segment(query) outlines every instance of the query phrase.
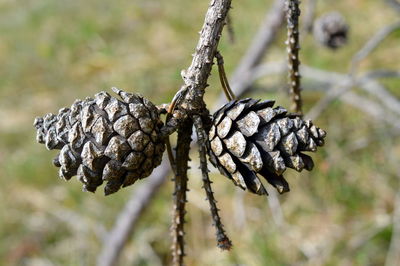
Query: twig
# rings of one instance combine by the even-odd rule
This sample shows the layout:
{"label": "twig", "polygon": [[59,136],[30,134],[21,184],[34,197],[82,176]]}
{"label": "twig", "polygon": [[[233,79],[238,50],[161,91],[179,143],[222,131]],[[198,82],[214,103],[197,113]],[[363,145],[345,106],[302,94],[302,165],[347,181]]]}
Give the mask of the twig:
{"label": "twig", "polygon": [[293,111],[301,115],[302,111],[301,88],[300,79],[299,64],[300,66],[299,53],[300,46],[299,41],[299,21],[300,11],[299,4],[300,4],[298,0],[286,0],[287,32],[287,41],[286,41],[288,57],[289,77],[289,86],[293,104]]}
{"label": "twig", "polygon": [[178,135],[176,151],[176,165],[175,184],[174,199],[173,216],[171,230],[173,240],[172,247],[173,265],[183,265],[183,258],[185,255],[184,246],[185,248],[184,235],[184,225],[185,205],[187,201],[186,197],[187,187],[187,175],[189,156],[192,129],[192,125],[191,121],[185,121],[179,129],[178,131]]}
{"label": "twig", "polygon": [[152,176],[146,179],[141,186],[135,189],[130,198],[121,212],[118,217],[112,230],[107,235],[103,243],[102,249],[97,260],[97,266],[110,266],[117,265],[118,260],[123,248],[130,237],[133,230],[137,222],[144,210],[158,190],[165,181],[166,177],[169,173],[169,167],[167,161],[164,159],[162,164],[154,170]]}
{"label": "twig", "polygon": [[202,174],[203,186],[207,196],[210,205],[210,209],[215,228],[216,228],[217,246],[223,250],[231,250],[232,244],[230,240],[226,234],[222,224],[221,219],[218,213],[217,202],[214,197],[211,185],[211,182],[208,175],[209,171],[207,165],[206,148],[208,144],[208,138],[204,128],[202,120],[200,116],[194,116],[194,126],[195,124],[198,139],[200,160],[200,167]]}
{"label": "twig", "polygon": [[400,28],[400,22],[397,22],[386,26],[382,28],[371,37],[365,44],[353,57],[351,61],[350,72],[350,74],[354,76],[357,70],[359,63],[369,55],[374,49],[394,31]]}

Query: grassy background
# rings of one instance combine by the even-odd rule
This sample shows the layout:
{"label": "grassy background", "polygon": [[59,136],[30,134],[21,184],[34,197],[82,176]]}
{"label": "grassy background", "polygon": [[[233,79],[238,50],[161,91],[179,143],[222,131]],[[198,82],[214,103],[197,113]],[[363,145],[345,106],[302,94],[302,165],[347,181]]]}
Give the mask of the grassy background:
{"label": "grassy background", "polygon": [[[181,84],[180,71],[189,66],[208,1],[148,0],[119,1],[91,0],[84,1],[20,0],[0,0],[0,256],[0,265],[94,265],[105,232],[112,226],[116,216],[135,188],[131,187],[105,198],[100,191],[95,194],[81,192],[81,185],[75,179],[67,183],[57,178],[57,170],[50,162],[55,153],[35,143],[34,117],[68,106],[77,98],[83,98],[114,86],[141,93],[157,104],[169,101]],[[293,191],[280,197],[286,227],[276,226],[266,199],[241,192],[213,169],[212,177],[223,220],[234,245],[232,252],[221,252],[215,246],[214,235],[197,165],[197,155],[194,151],[189,184],[190,188],[187,221],[187,265],[380,265],[384,263],[391,237],[393,204],[399,185],[398,159],[400,155],[399,138],[389,134],[390,127],[337,100],[314,122],[328,132],[327,145],[314,155],[316,166],[312,173],[286,173]],[[311,36],[303,36],[301,55],[303,63],[317,68],[346,73],[349,66],[349,59],[377,29],[394,21],[399,16],[381,1],[369,0],[319,1],[318,14],[334,9],[343,13],[351,27],[350,41],[343,49],[333,52],[318,46]],[[120,265],[154,265],[169,263],[169,233],[172,185],[168,181],[145,214],[123,254]],[[232,17],[237,41],[231,45],[225,35],[220,44],[228,73],[232,72],[249,44],[269,4],[256,0],[234,1]],[[399,30],[381,44],[361,66],[362,70],[385,69],[400,70],[400,34]],[[268,56],[269,61],[285,57],[284,39],[286,34],[283,30]],[[210,106],[221,91],[214,71],[205,97]],[[255,92],[252,97],[274,98],[283,106],[289,106],[288,97],[277,89],[275,93]],[[310,108],[323,94],[304,92],[305,110]],[[386,87],[399,96],[400,80],[384,79]],[[277,88],[282,87],[285,80],[284,75],[272,84]],[[271,86],[271,81],[266,78],[257,82],[262,87]],[[367,138],[368,145],[356,148],[355,143]]]}

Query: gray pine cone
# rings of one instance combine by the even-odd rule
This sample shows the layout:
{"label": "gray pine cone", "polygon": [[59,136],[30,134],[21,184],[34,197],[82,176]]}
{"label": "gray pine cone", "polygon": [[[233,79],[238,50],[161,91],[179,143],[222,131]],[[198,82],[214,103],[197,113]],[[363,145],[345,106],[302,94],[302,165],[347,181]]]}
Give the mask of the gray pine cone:
{"label": "gray pine cone", "polygon": [[313,31],[314,37],[318,42],[327,47],[332,49],[336,49],[342,47],[347,42],[348,32],[349,28],[345,20],[341,14],[337,12],[332,12],[325,14],[318,18],[315,22],[313,27]]}
{"label": "gray pine cone", "polygon": [[157,108],[151,102],[139,95],[125,92],[113,87],[113,91],[121,97],[122,101],[111,96],[106,92],[101,92],[95,95],[94,99],[88,97],[83,101],[77,99],[70,108],[60,108],[58,115],[50,114],[35,119],[34,125],[37,130],[37,142],[45,144],[48,150],[61,149],[60,153],[53,161],[55,166],[60,167],[59,172],[60,177],[68,181],[75,174],[83,184],[83,190],[93,192],[106,180],[107,184],[104,189],[106,195],[116,192],[122,187],[132,185],[137,180],[149,176],[154,168],[160,164],[165,147],[164,141],[159,134],[162,125]]}
{"label": "gray pine cone", "polygon": [[289,191],[289,186],[282,174],[288,167],[299,171],[313,169],[313,162],[311,157],[301,152],[306,151],[316,151],[317,147],[324,144],[325,131],[313,125],[310,120],[304,121],[296,115],[288,114],[286,109],[279,106],[272,109],[275,101],[261,101],[248,98],[241,100],[235,100],[228,103],[214,114],[211,128],[209,132],[210,149],[209,153],[212,164],[218,168],[221,173],[231,179],[234,184],[257,194],[268,194],[256,174],[260,174],[281,193]]}

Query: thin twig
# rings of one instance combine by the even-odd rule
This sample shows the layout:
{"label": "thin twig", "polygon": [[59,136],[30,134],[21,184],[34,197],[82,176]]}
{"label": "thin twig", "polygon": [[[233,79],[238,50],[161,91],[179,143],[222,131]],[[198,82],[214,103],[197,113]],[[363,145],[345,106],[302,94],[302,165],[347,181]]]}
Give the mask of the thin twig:
{"label": "thin twig", "polygon": [[202,120],[200,116],[194,116],[194,126],[195,124],[198,139],[200,160],[200,168],[202,172],[203,187],[206,193],[210,206],[211,215],[216,229],[217,246],[223,250],[231,250],[232,244],[230,240],[226,234],[222,224],[221,219],[218,213],[217,202],[214,197],[211,185],[211,182],[208,175],[207,158],[206,156],[207,152],[208,138],[204,128]]}
{"label": "thin twig", "polygon": [[300,10],[299,6],[300,2],[297,0],[286,0],[287,32],[287,41],[286,41],[288,57],[289,77],[289,86],[293,104],[293,111],[301,115],[302,113],[302,106],[301,91],[300,76],[299,67],[300,63],[299,56],[299,51],[300,47],[299,42],[299,22]]}
{"label": "thin twig", "polygon": [[183,265],[183,259],[185,255],[184,226],[185,205],[187,201],[186,197],[187,187],[187,175],[189,156],[192,129],[192,125],[191,121],[184,121],[178,131],[178,135],[176,151],[176,172],[174,180],[175,182],[174,200],[173,215],[171,230],[173,240],[172,247],[173,265]]}

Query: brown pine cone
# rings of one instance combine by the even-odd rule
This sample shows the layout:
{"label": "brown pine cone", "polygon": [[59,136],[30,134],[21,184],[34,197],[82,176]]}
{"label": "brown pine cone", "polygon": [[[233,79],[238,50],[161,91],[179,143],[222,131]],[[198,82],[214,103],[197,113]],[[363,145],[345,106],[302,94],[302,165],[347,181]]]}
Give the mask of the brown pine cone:
{"label": "brown pine cone", "polygon": [[341,14],[337,12],[331,12],[326,14],[325,14],[320,17],[314,22],[313,31],[314,36],[317,41],[321,44],[327,47],[332,49],[336,49],[342,47],[347,42],[348,34],[349,27]]}
{"label": "brown pine cone", "polygon": [[262,101],[248,98],[241,100],[235,100],[228,103],[214,114],[211,128],[209,133],[210,149],[209,153],[212,164],[218,168],[221,173],[232,180],[234,184],[257,194],[268,194],[256,174],[262,176],[281,193],[289,191],[289,186],[282,175],[287,167],[300,171],[304,169],[311,170],[313,166],[312,158],[301,152],[306,151],[316,151],[317,146],[322,146],[326,135],[325,131],[313,125],[310,120],[304,121],[296,115],[288,114],[286,109],[279,106],[272,109],[275,101]]}
{"label": "brown pine cone", "polygon": [[164,139],[159,136],[162,125],[157,108],[151,102],[139,95],[125,92],[113,87],[113,91],[121,97],[122,101],[111,96],[106,92],[101,92],[95,95],[94,99],[88,97],[83,101],[77,99],[70,108],[60,108],[58,115],[50,114],[35,119],[34,125],[37,130],[37,141],[46,145],[47,149],[61,149],[60,153],[53,161],[54,165],[60,167],[59,176],[67,181],[75,174],[83,184],[84,191],[94,192],[105,180],[107,183],[104,189],[106,195],[116,192],[121,187],[132,185],[137,180],[149,176],[154,168],[160,164],[165,147]]}

